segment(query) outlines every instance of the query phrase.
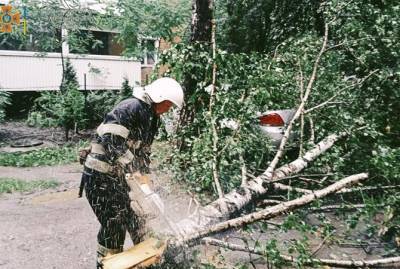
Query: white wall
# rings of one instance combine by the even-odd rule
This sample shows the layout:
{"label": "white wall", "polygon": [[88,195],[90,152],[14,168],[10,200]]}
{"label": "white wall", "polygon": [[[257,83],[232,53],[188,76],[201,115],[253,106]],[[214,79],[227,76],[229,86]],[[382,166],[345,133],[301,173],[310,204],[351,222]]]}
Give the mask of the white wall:
{"label": "white wall", "polygon": [[[60,87],[62,70],[60,53],[48,53],[44,56],[40,57],[37,52],[13,51],[0,50],[0,89],[8,91],[28,91],[51,90],[56,90]],[[113,89],[120,89],[124,77],[128,78],[131,85],[141,82],[141,66],[140,62],[129,60],[119,56],[114,56],[92,55],[82,56],[74,54],[67,55],[75,69],[81,89],[84,89],[84,75],[86,72],[86,84],[88,90]]]}

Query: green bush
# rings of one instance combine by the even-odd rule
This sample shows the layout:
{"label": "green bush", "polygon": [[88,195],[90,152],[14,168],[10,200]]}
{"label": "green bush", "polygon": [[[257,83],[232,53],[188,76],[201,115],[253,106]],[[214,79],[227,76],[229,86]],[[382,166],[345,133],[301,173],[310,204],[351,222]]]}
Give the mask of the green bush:
{"label": "green bush", "polygon": [[66,133],[66,138],[68,138],[68,134],[70,130],[85,128],[88,121],[84,105],[85,102],[83,94],[75,88],[69,88],[64,94],[60,91],[52,92],[43,92],[40,97],[35,100],[35,105],[33,111],[28,115],[27,123],[32,126],[51,127],[63,127]]}
{"label": "green bush", "polygon": [[58,125],[56,119],[50,117],[46,117],[44,113],[42,112],[37,111],[34,111],[30,112],[26,121],[27,125],[31,126],[48,127],[57,127]]}
{"label": "green bush", "polygon": [[50,127],[64,127],[66,134],[68,140],[68,132],[75,129],[92,128],[98,125],[103,119],[105,114],[112,110],[116,104],[132,96],[132,89],[129,85],[128,79],[124,78],[120,91],[91,91],[86,97],[86,103],[84,94],[79,90],[79,85],[76,79],[76,74],[70,62],[67,59],[64,81],[61,86],[61,91],[51,92],[43,92],[40,97],[35,100],[35,105],[33,109],[28,115],[27,124],[31,126]]}
{"label": "green bush", "polygon": [[76,72],[73,67],[69,59],[66,59],[65,64],[65,69],[63,75],[64,76],[63,79],[62,83],[60,87],[61,92],[65,93],[66,92],[70,89],[79,89],[79,84],[77,80]]}
{"label": "green bush", "polygon": [[6,106],[9,105],[10,105],[10,99],[9,94],[8,92],[0,91],[0,122],[4,121],[5,117],[5,111],[4,111]]}
{"label": "green bush", "polygon": [[132,97],[133,90],[131,86],[130,87],[128,78],[124,77],[124,79],[121,88],[120,93],[119,91],[120,97],[120,101],[124,100],[128,98]]}
{"label": "green bush", "polygon": [[10,178],[0,178],[0,194],[4,193],[23,192],[31,191],[36,190],[42,190],[52,188],[54,188],[60,185],[60,183],[54,180],[41,180],[27,181]]}
{"label": "green bush", "polygon": [[32,151],[24,153],[23,152],[15,153],[0,153],[0,166],[26,167],[31,167],[51,165],[56,165],[72,163],[77,161],[78,151],[81,145],[60,147],[56,148],[45,148]]}
{"label": "green bush", "polygon": [[94,91],[89,94],[87,98],[88,112],[88,118],[91,123],[90,127],[96,127],[99,123],[103,121],[105,114],[111,111],[115,106],[115,105],[124,100],[132,97],[132,92],[133,92],[132,88],[129,84],[128,78],[124,78],[121,88],[119,92],[115,91]]}
{"label": "green bush", "polygon": [[63,83],[60,87],[60,91],[50,92],[43,92],[40,97],[35,100],[35,105],[28,118],[27,123],[30,125],[45,127],[63,127],[65,131],[65,138],[68,140],[70,130],[76,130],[87,127],[86,126],[88,119],[85,108],[85,99],[83,94],[79,90],[79,85],[77,81],[76,74],[69,60],[66,60]]}
{"label": "green bush", "polygon": [[98,125],[103,121],[105,114],[111,111],[120,99],[120,95],[115,91],[94,91],[89,94],[87,98],[88,110],[88,116],[90,124],[90,127],[94,127]]}

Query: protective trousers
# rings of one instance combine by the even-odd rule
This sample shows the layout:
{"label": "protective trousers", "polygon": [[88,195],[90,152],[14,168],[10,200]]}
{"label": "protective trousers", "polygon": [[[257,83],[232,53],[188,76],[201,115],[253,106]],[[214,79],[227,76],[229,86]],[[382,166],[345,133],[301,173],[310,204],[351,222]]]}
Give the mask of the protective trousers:
{"label": "protective trousers", "polygon": [[124,243],[126,232],[130,234],[132,240],[135,244],[141,241],[140,226],[140,220],[130,206],[129,187],[124,178],[122,177],[101,173],[86,167],[82,176],[84,182],[86,197],[96,216],[101,226],[97,236],[99,247],[99,255],[104,256],[107,254],[114,254],[122,251]]}

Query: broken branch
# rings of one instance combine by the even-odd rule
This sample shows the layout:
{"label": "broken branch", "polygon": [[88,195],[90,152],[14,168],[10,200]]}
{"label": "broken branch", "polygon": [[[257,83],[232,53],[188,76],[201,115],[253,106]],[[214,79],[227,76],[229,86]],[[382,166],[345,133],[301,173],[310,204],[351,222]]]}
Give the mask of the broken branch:
{"label": "broken branch", "polygon": [[[386,258],[373,260],[344,260],[322,259],[312,259],[303,265],[313,265],[314,263],[318,263],[324,265],[336,267],[351,268],[365,268],[374,267],[391,266],[395,266],[400,264],[400,257],[394,257],[390,258]],[[250,252],[257,255],[265,256],[267,254],[260,250],[253,248],[249,248],[235,244],[229,243],[219,240],[211,238],[204,238],[201,242],[208,245],[212,245],[225,248],[236,251]],[[297,259],[291,256],[280,254],[280,257],[287,262],[296,263]]]}
{"label": "broken branch", "polygon": [[260,220],[272,218],[312,202],[320,198],[324,197],[345,187],[359,182],[367,178],[369,174],[363,173],[347,177],[323,189],[314,192],[310,194],[303,195],[302,197],[267,208],[258,212],[255,212],[241,217],[218,223],[210,227],[203,227],[194,232],[183,234],[182,238],[178,240],[177,245],[192,242],[200,238],[223,231],[234,228],[237,228]]}
{"label": "broken branch", "polygon": [[366,76],[357,82],[340,89],[335,90],[336,94],[335,94],[331,97],[322,103],[311,108],[305,111],[304,110],[304,114],[307,114],[328,104],[343,92],[357,85],[360,85],[364,83],[368,78],[380,70],[377,69],[371,72]]}
{"label": "broken branch", "polygon": [[282,139],[278,150],[266,171],[262,175],[261,179],[265,180],[271,177],[278,163],[283,155],[284,149],[293,126],[295,121],[297,120],[303,111],[305,105],[307,101],[314,83],[316,79],[316,76],[320,60],[326,48],[328,39],[328,26],[329,25],[325,24],[325,32],[323,42],[323,44],[315,61],[314,64],[312,73],[301,102],[295,114],[287,126]]}

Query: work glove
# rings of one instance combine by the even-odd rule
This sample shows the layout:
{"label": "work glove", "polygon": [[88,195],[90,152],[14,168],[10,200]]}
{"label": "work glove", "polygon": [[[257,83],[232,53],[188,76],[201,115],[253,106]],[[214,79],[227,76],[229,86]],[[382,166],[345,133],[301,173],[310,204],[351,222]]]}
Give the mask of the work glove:
{"label": "work glove", "polygon": [[127,174],[127,181],[131,189],[129,195],[131,199],[131,205],[134,209],[140,215],[144,215],[148,217],[156,217],[159,213],[164,214],[164,204],[159,195],[151,189],[152,184],[150,179],[147,175],[143,175],[137,172],[133,174]]}

